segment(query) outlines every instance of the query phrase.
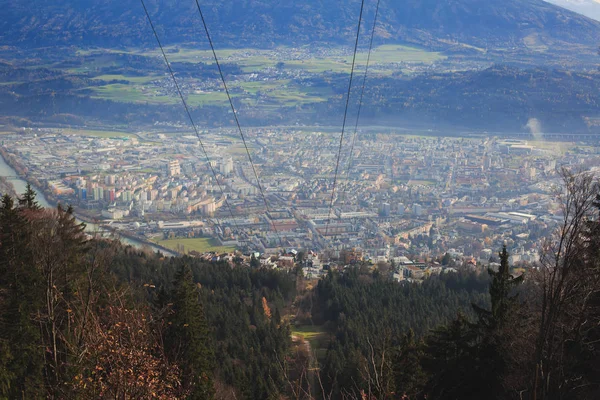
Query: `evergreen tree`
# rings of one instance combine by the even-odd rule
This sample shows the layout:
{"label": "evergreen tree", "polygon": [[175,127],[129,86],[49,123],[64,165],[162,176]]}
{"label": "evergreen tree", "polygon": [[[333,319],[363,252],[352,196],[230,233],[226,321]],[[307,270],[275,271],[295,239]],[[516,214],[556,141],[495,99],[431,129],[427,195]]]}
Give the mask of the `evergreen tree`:
{"label": "evergreen tree", "polygon": [[491,316],[494,322],[499,326],[503,325],[512,307],[515,303],[516,297],[511,297],[511,291],[523,281],[523,276],[513,277],[510,273],[510,268],[508,259],[509,255],[504,244],[502,252],[499,253],[500,261],[500,266],[497,273],[491,269],[488,271],[492,279],[490,286],[490,294],[492,306],[491,309]]}
{"label": "evergreen tree", "polygon": [[11,372],[2,376],[3,381],[0,387],[0,394],[10,398],[45,398],[43,387],[43,369],[44,363],[43,350],[39,326],[34,321],[35,313],[41,307],[43,298],[41,277],[38,271],[34,268],[30,250],[32,245],[25,220],[9,195],[4,195],[0,208],[0,292],[2,293],[0,330],[0,341],[4,343],[0,367]]}
{"label": "evergreen tree", "polygon": [[393,354],[393,371],[395,391],[398,395],[408,396],[410,398],[416,398],[421,392],[425,385],[427,376],[422,367],[421,363],[423,355],[423,349],[424,345],[421,341],[417,341],[413,330],[411,328],[408,333],[404,337],[401,343]]}
{"label": "evergreen tree", "polygon": [[184,389],[189,391],[191,399],[211,399],[214,391],[212,373],[214,365],[209,329],[205,317],[203,308],[199,301],[199,293],[194,283],[191,268],[185,263],[176,276],[171,297],[172,301],[165,341],[168,356],[172,362],[178,363],[181,367],[183,376],[182,381]]}
{"label": "evergreen tree", "polygon": [[25,192],[22,196],[18,201],[20,208],[25,208],[30,210],[34,210],[36,211],[41,209],[38,202],[36,200],[37,195],[29,183],[27,183]]}
{"label": "evergreen tree", "polygon": [[43,334],[42,339],[47,350],[46,384],[50,393],[58,391],[64,376],[66,366],[69,365],[70,349],[72,349],[73,333],[70,329],[72,316],[70,310],[76,297],[82,275],[84,271],[84,258],[87,253],[86,238],[83,230],[85,225],[77,223],[74,217],[72,207],[65,210],[59,205],[55,211],[43,210],[29,217],[32,231],[31,237],[35,245],[32,251],[36,269],[40,271],[45,285],[44,307],[40,312],[39,321]]}
{"label": "evergreen tree", "polygon": [[428,397],[438,399],[479,399],[488,398],[489,391],[486,382],[482,379],[479,367],[476,344],[477,340],[473,326],[464,315],[459,314],[458,318],[447,326],[439,328],[433,331],[426,341],[426,351],[423,361],[423,367],[431,376],[425,388]]}
{"label": "evergreen tree", "polygon": [[448,253],[446,253],[442,259],[441,264],[444,266],[446,266],[450,264],[451,258],[450,254]]}
{"label": "evergreen tree", "polygon": [[477,350],[478,367],[481,372],[481,379],[487,383],[489,390],[498,393],[499,398],[504,391],[503,386],[504,378],[509,369],[509,364],[506,351],[509,347],[507,341],[507,329],[509,325],[518,323],[520,317],[516,295],[512,297],[511,293],[523,280],[523,276],[514,278],[510,273],[509,254],[504,244],[502,251],[499,253],[500,265],[497,272],[490,268],[488,272],[492,279],[489,289],[491,304],[491,310],[486,310],[474,305],[472,305],[479,319],[474,326],[478,337]]}
{"label": "evergreen tree", "polygon": [[260,266],[260,260],[257,258],[256,258],[254,254],[252,254],[250,262],[250,267],[253,268],[259,268]]}
{"label": "evergreen tree", "polygon": [[[489,274],[492,278],[489,288],[492,309],[488,310],[475,304],[471,305],[479,319],[474,324],[461,316],[450,326],[436,330],[429,338],[426,365],[432,375],[428,388],[430,394],[436,398],[445,399],[463,398],[484,398],[493,392],[498,399],[504,396],[504,378],[508,370],[506,328],[518,319],[517,298],[511,295],[512,290],[523,281],[523,276],[516,278],[511,275],[506,245],[499,254],[501,263],[498,272],[489,269]],[[464,376],[467,380],[459,380]]]}

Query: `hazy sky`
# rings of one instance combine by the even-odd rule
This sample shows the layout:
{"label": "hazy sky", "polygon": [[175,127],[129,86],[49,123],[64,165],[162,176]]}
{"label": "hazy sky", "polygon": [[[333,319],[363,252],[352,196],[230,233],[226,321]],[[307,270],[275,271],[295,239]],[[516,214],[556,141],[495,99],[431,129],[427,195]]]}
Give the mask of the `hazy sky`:
{"label": "hazy sky", "polygon": [[600,21],[600,0],[544,0],[550,3],[561,6],[589,17]]}

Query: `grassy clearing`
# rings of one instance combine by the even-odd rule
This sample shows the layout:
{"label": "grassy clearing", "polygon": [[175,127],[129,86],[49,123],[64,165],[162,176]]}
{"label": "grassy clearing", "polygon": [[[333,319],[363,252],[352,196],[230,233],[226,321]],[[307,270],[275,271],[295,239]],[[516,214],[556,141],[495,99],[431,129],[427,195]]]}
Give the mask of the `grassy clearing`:
{"label": "grassy clearing", "polygon": [[[199,50],[186,47],[169,46],[165,48],[170,62],[187,62],[196,63],[198,62],[213,63],[213,53],[209,50]],[[254,49],[222,49],[216,51],[219,61],[225,63],[238,58],[252,54],[254,54],[258,51]],[[157,57],[162,55],[158,49],[150,52],[140,53],[136,53],[142,55],[155,56]]]}
{"label": "grassy clearing", "polygon": [[[189,106],[194,106],[219,105],[224,105],[228,104],[228,100],[226,94],[223,92],[208,92],[204,93],[200,93],[188,95],[186,100]],[[232,95],[233,99],[238,96]]]}
{"label": "grassy clearing", "polygon": [[410,180],[408,183],[408,185],[413,185],[430,186],[434,186],[438,183],[436,181],[426,180]]}
{"label": "grassy clearing", "polygon": [[[280,105],[292,107],[299,105],[321,102],[325,102],[332,93],[330,88],[307,88],[294,85],[290,85],[291,80],[276,80],[278,81],[255,82],[246,82],[236,85],[249,95],[255,96],[260,95],[265,96],[267,102],[274,102]],[[245,99],[251,102],[253,99]]]}
{"label": "grassy clearing", "polygon": [[279,104],[284,106],[291,107],[299,105],[320,102],[326,102],[327,98],[319,96],[312,95],[298,91],[290,90],[292,91],[282,91],[270,93],[270,97]]}
{"label": "grassy clearing", "polygon": [[100,75],[91,79],[95,80],[108,81],[118,80],[123,81],[127,81],[131,83],[135,83],[142,84],[150,82],[158,78],[155,76],[136,76],[134,77],[122,75]]}
{"label": "grassy clearing", "polygon": [[133,134],[125,132],[115,131],[90,130],[69,129],[64,129],[63,132],[65,134],[70,134],[84,136],[89,136],[107,138],[125,138],[123,137],[132,138],[137,138],[137,136]]}
{"label": "grassy clearing", "polygon": [[[425,50],[412,47],[397,45],[383,45],[373,49],[371,56],[371,61],[375,64],[385,64],[402,62],[415,63],[431,63],[442,60],[447,58],[447,57],[438,52],[432,52]],[[366,51],[357,55],[357,62],[361,65],[366,65],[367,55]],[[351,62],[351,58],[349,58],[345,61]]]}
{"label": "grassy clearing", "polygon": [[538,36],[540,35],[536,33],[532,33],[524,38],[523,41],[528,48],[533,51],[541,52],[545,52],[548,50],[548,46],[544,44],[543,40]]}
{"label": "grassy clearing", "polygon": [[72,68],[66,70],[76,74],[81,73],[88,73],[102,68],[113,67],[118,67],[122,66],[122,62],[114,55],[119,53],[114,51],[103,49],[104,50],[99,50],[93,53],[94,57],[86,60],[85,63],[78,67]]}
{"label": "grassy clearing", "polygon": [[[371,58],[371,73],[376,72],[379,74],[389,74],[393,71],[381,70],[377,66],[403,62],[410,63],[432,63],[448,58],[438,52],[432,52],[416,48],[398,45],[384,45],[376,48],[372,51]],[[314,73],[332,72],[341,73],[349,73],[353,56],[349,55],[344,57],[339,57],[325,58],[317,57],[305,60],[295,60],[285,62],[286,67],[297,69],[302,69]],[[365,68],[368,53],[364,51],[358,53],[356,61],[358,68]]]}
{"label": "grassy clearing", "polygon": [[177,251],[182,251],[186,253],[192,251],[196,251],[202,253],[214,251],[218,253],[227,253],[232,252],[236,249],[233,247],[227,247],[219,246],[216,240],[208,238],[174,238],[176,239],[160,240],[154,241],[161,246]]}
{"label": "grassy clearing", "polygon": [[291,334],[294,336],[300,337],[309,342],[312,350],[317,352],[322,349],[326,348],[328,340],[326,332],[321,326],[307,325],[295,326],[291,325]]}
{"label": "grassy clearing", "polygon": [[267,92],[279,89],[286,88],[291,81],[289,79],[287,80],[258,81],[250,82],[244,82],[237,84],[232,85],[232,87],[239,88],[251,94],[255,95],[261,92]]}
{"label": "grassy clearing", "polygon": [[[246,72],[254,72],[268,67],[272,67],[281,60],[285,63],[286,68],[301,69],[315,73],[320,73],[328,71],[335,72],[350,72],[351,55],[325,57],[315,54],[314,57],[302,60],[295,59],[291,60],[279,59],[276,55],[277,51],[242,48],[243,49],[225,49],[216,51],[221,62],[226,63],[230,62],[238,64]],[[447,58],[439,52],[433,52],[413,47],[398,45],[383,45],[373,49],[371,60],[374,72],[378,71],[377,64],[382,65],[402,62],[413,63],[432,63]],[[170,46],[166,48],[170,62],[184,62],[213,64],[214,60],[211,52],[207,50],[199,50],[187,47],[180,47]],[[122,50],[103,49],[91,51],[79,50],[78,55],[96,55],[100,57],[94,62],[101,66],[111,62],[110,55],[119,54],[133,54],[152,57],[157,57],[161,54],[155,50],[149,52],[136,49]],[[362,51],[357,54],[358,67],[366,65],[367,51]],[[280,48],[281,51],[289,52],[288,48]],[[388,71],[379,71],[385,75]]]}
{"label": "grassy clearing", "polygon": [[[153,105],[172,105],[179,104],[179,98],[163,94],[159,94],[156,90],[146,88],[141,85],[117,84],[111,84],[102,86],[88,88],[96,93],[91,97],[125,103],[145,103]],[[227,98],[225,92],[205,92],[186,95],[186,100],[189,106],[223,105],[227,105]],[[232,95],[234,98],[239,96]]]}
{"label": "grassy clearing", "polygon": [[[225,151],[227,154],[232,155],[246,155],[246,151],[245,147],[241,144],[237,145],[235,145],[228,147]],[[247,146],[251,154],[255,151],[255,148],[251,146]]]}
{"label": "grassy clearing", "polygon": [[165,104],[177,104],[177,99],[171,96],[162,95],[158,95],[145,90],[139,86],[122,84],[111,84],[103,86],[88,88],[95,92],[94,98],[99,98],[118,102],[131,103]]}
{"label": "grassy clearing", "polygon": [[240,60],[234,62],[240,65],[240,66],[244,72],[255,72],[262,69],[274,67],[276,65],[277,61],[264,56],[255,56]]}

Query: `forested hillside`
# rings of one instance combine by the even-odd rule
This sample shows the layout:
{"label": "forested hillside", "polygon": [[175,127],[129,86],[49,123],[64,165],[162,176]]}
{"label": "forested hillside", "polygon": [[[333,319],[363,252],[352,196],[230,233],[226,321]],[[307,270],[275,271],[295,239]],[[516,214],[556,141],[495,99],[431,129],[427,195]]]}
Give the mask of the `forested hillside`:
{"label": "forested hillside", "polygon": [[[596,128],[589,123],[596,118],[600,104],[600,75],[596,73],[584,73],[542,68],[532,69],[522,69],[500,65],[495,65],[484,70],[452,73],[431,73],[412,78],[406,77],[371,79],[364,92],[362,119],[373,123],[385,121],[402,123],[419,121],[446,126],[480,129],[495,132],[519,132],[528,131],[526,125],[531,118],[537,118],[545,132],[594,132]],[[321,106],[313,108],[315,112],[323,118],[330,113],[336,113],[341,106],[341,100],[330,99],[327,110]],[[341,88],[345,82],[341,79],[332,81],[336,88]]]}
{"label": "forested hillside", "polygon": [[[564,172],[566,190],[562,199],[564,223],[538,267],[518,277],[512,275],[506,248],[499,254],[501,262],[498,270],[472,270],[432,277],[421,284],[394,282],[383,268],[361,265],[332,271],[313,288],[308,287],[300,269],[274,270],[251,267],[237,257],[230,262],[208,263],[191,257],[170,258],[125,247],[114,241],[88,239],[69,208],[40,209],[30,188],[16,201],[5,195],[0,206],[0,398],[54,398],[267,399],[272,398],[423,399],[516,398],[549,399],[562,398],[595,399],[600,391],[600,278],[599,187],[591,174]],[[291,334],[299,322],[320,328],[322,349],[312,348]]]}
{"label": "forested hillside", "polygon": [[[522,69],[498,64],[484,70],[449,73],[429,73],[415,76],[371,77],[366,85],[361,116],[364,125],[423,124],[429,126],[452,126],[453,130],[464,128],[503,132],[528,132],[527,123],[532,118],[539,120],[544,132],[577,133],[595,132],[600,104],[600,75],[594,72],[572,72],[546,68]],[[105,84],[120,84],[131,86],[129,82],[116,80],[107,82],[82,76],[68,76],[54,70],[22,68],[6,65],[0,67],[0,76],[15,82],[0,86],[0,102],[6,122],[16,124],[40,123],[117,125],[132,124],[147,126],[157,121],[185,121],[181,106],[177,104],[162,105],[139,102],[123,102],[103,99],[93,95],[92,88]],[[342,74],[328,74],[322,77],[303,78],[301,84],[314,91],[329,89],[333,95],[325,102],[317,102],[288,107],[282,104],[277,108],[257,105],[233,98],[242,123],[247,126],[310,124],[337,125],[345,103],[341,94],[347,87],[347,76]],[[232,124],[225,106],[207,104],[192,108],[195,121],[209,127]],[[203,64],[173,63],[182,76],[195,75],[197,79],[214,79],[216,71]],[[139,72],[164,67],[154,59],[142,57],[129,56],[126,63]],[[243,79],[246,75],[238,66],[226,63],[223,67],[229,77]],[[356,111],[358,100],[355,96],[351,100],[351,111]],[[106,67],[101,73],[111,74],[111,67]],[[262,94],[258,93],[253,96],[257,102]],[[137,68],[142,63],[145,69]]]}
{"label": "forested hillside", "polygon": [[[124,247],[117,242],[87,239],[80,224],[76,223],[71,209],[42,210],[36,204],[34,191],[29,191],[16,203],[8,196],[4,196],[0,208],[0,347],[0,396],[8,398],[42,398],[48,396],[62,398],[231,398],[262,399],[288,393],[292,373],[298,368],[291,347],[289,308],[296,295],[297,276],[295,272],[252,268],[243,264],[208,263],[192,258],[168,258]],[[410,325],[423,334],[430,327],[446,321],[470,303],[468,291],[460,288],[438,294],[433,290],[423,294],[416,286],[407,292],[396,284],[380,283],[399,295],[396,301],[408,310],[416,310],[422,298],[433,302],[452,299],[435,320],[413,320]],[[403,332],[410,326],[402,324],[396,327]],[[332,312],[324,307],[323,316]],[[436,283],[434,287],[443,288],[444,284]]]}

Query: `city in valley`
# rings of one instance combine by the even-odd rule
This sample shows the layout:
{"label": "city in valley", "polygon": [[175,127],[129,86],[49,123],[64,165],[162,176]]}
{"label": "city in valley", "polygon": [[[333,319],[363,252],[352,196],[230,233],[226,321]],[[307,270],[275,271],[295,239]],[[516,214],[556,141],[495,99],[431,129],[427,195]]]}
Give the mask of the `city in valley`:
{"label": "city in valley", "polygon": [[234,130],[221,129],[200,132],[206,156],[195,135],[171,127],[171,131],[126,133],[80,130],[23,128],[1,136],[3,158],[51,201],[73,205],[79,218],[115,232],[180,253],[206,257],[230,255],[237,249],[256,256],[264,266],[278,266],[292,261],[284,255],[302,251],[306,255],[305,272],[316,277],[324,273],[331,259],[346,265],[363,260],[394,265],[395,279],[419,279],[452,266],[497,262],[496,250],[507,242],[513,266],[537,262],[544,239],[549,237],[562,218],[556,196],[562,166],[597,169],[600,164],[600,146],[561,137],[549,138],[539,135],[521,139],[480,135],[467,137],[420,136],[370,130],[347,136],[341,153],[337,186],[332,196],[340,133],[328,129],[298,128],[255,128],[246,130],[248,148],[261,182],[257,181],[244,146]]}

